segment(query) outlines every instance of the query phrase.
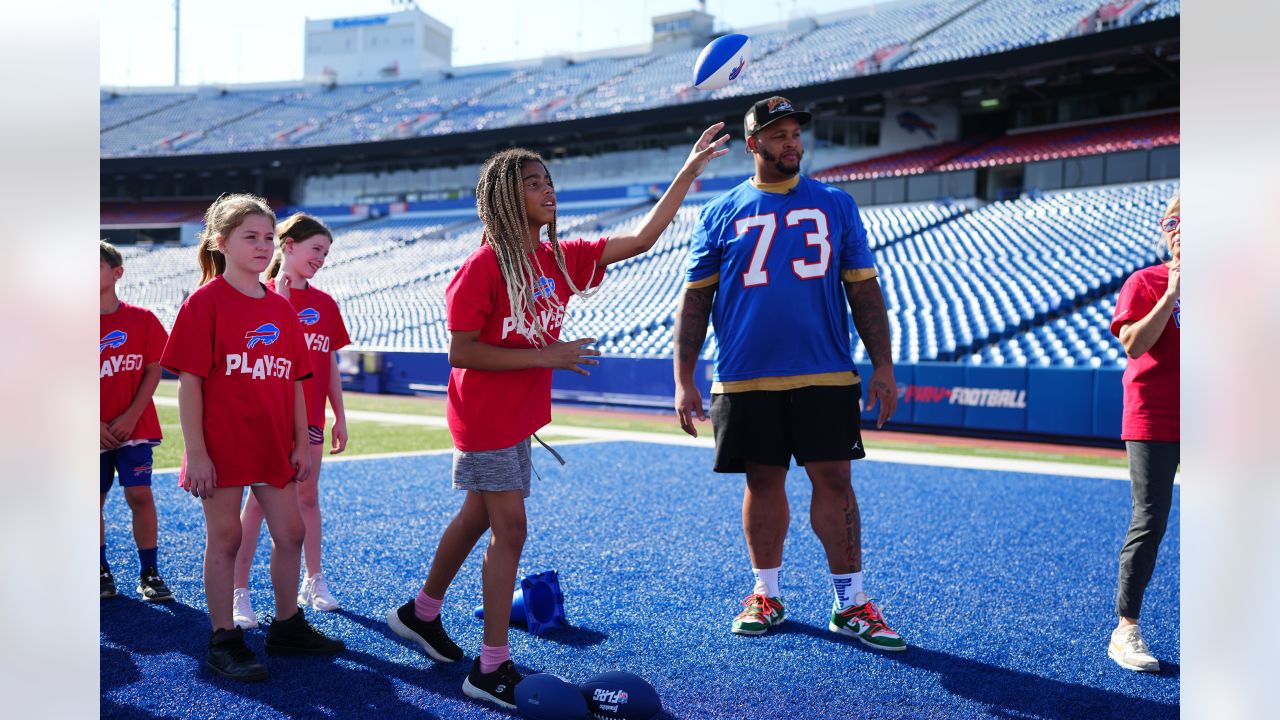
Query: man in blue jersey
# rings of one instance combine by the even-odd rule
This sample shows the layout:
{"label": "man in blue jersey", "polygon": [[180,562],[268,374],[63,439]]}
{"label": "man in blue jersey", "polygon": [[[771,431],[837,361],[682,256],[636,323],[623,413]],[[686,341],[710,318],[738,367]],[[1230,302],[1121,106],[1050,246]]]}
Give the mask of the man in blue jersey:
{"label": "man in blue jersey", "polygon": [[754,155],[755,175],[705,206],[696,227],[675,325],[676,408],[682,429],[696,437],[694,419],[705,420],[702,399],[692,379],[711,317],[716,331],[717,351],[710,412],[715,435],[715,472],[746,474],[743,526],[756,583],[730,627],[735,634],[760,635],[784,621],[785,609],[779,586],[783,544],[791,516],[784,483],[792,456],[804,467],[813,487],[809,519],[826,552],[836,598],[828,628],[879,650],[905,650],[906,642],[892,630],[863,590],[859,507],[851,485],[851,460],[864,458],[860,432],[860,379],[852,361],[848,308],[874,367],[869,390],[870,408],[879,402],[878,427],[891,417],[897,402],[887,312],[858,208],[846,192],[798,174],[803,153],[801,128],[811,117],[780,96],[754,103],[745,118],[746,149]]}

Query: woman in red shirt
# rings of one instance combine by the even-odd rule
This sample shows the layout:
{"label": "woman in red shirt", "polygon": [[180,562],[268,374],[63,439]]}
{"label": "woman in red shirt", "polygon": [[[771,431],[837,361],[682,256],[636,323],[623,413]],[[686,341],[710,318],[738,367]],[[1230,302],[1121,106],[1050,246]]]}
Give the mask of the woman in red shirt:
{"label": "woman in red shirt", "polygon": [[1161,667],[1144,640],[1138,623],[1144,592],[1154,570],[1159,545],[1166,529],[1175,477],[1180,460],[1180,196],[1175,193],[1159,223],[1171,260],[1133,273],[1121,289],[1111,327],[1112,333],[1121,341],[1130,360],[1123,377],[1124,399],[1122,438],[1126,443],[1132,487],[1132,520],[1120,555],[1116,611],[1120,620],[1110,639],[1108,655],[1124,668],[1157,673]]}

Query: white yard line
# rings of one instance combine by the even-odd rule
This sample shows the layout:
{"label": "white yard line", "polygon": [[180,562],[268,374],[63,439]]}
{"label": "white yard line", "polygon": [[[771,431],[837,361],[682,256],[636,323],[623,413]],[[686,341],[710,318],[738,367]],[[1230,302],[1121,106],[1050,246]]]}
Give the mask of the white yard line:
{"label": "white yard line", "polygon": [[[1128,468],[1008,458],[999,458],[870,448],[867,457],[870,461],[981,470],[1073,476],[1128,481]],[[546,434],[569,435],[579,439],[559,441],[555,444],[578,444],[586,442],[644,442],[689,447],[714,448],[714,442],[709,434],[695,438],[684,435],[575,426],[553,423],[544,429]],[[347,419],[447,428],[446,418],[438,416],[355,410],[346,410]],[[451,453],[452,449],[430,451],[344,456],[326,456],[326,462],[389,458]],[[177,399],[169,397],[154,397],[156,404],[177,407]]]}

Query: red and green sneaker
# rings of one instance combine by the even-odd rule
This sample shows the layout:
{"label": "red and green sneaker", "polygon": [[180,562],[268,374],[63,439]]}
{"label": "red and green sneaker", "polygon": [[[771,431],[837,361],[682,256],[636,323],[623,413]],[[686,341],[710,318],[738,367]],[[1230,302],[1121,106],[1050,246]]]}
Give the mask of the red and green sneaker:
{"label": "red and green sneaker", "polygon": [[765,633],[772,627],[782,624],[785,618],[784,604],[782,597],[769,597],[761,593],[756,593],[746,597],[742,602],[745,609],[734,618],[731,629],[733,633],[745,635],[761,635]]}
{"label": "red and green sneaker", "polygon": [[898,633],[889,628],[875,604],[863,593],[858,593],[854,600],[862,600],[862,604],[856,604],[842,610],[838,609],[834,611],[829,624],[829,631],[856,638],[864,644],[875,649],[890,651],[904,651],[908,646]]}

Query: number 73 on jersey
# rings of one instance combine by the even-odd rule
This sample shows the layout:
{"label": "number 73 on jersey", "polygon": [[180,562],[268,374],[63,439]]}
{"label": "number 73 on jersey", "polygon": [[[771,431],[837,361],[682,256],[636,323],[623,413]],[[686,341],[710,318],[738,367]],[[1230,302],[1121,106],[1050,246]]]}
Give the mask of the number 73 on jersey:
{"label": "number 73 on jersey", "polygon": [[[828,222],[825,213],[816,208],[793,209],[785,214],[784,221],[786,227],[794,227],[811,224],[812,229],[805,233],[806,246],[819,248],[817,261],[812,261],[807,257],[793,258],[790,264],[792,270],[799,279],[806,280],[823,277],[828,269],[831,257]],[[744,287],[755,287],[769,284],[769,273],[765,266],[766,260],[778,228],[777,212],[744,217],[736,221],[735,229],[738,236],[743,237],[753,228],[760,229],[747,271],[742,274]]]}

